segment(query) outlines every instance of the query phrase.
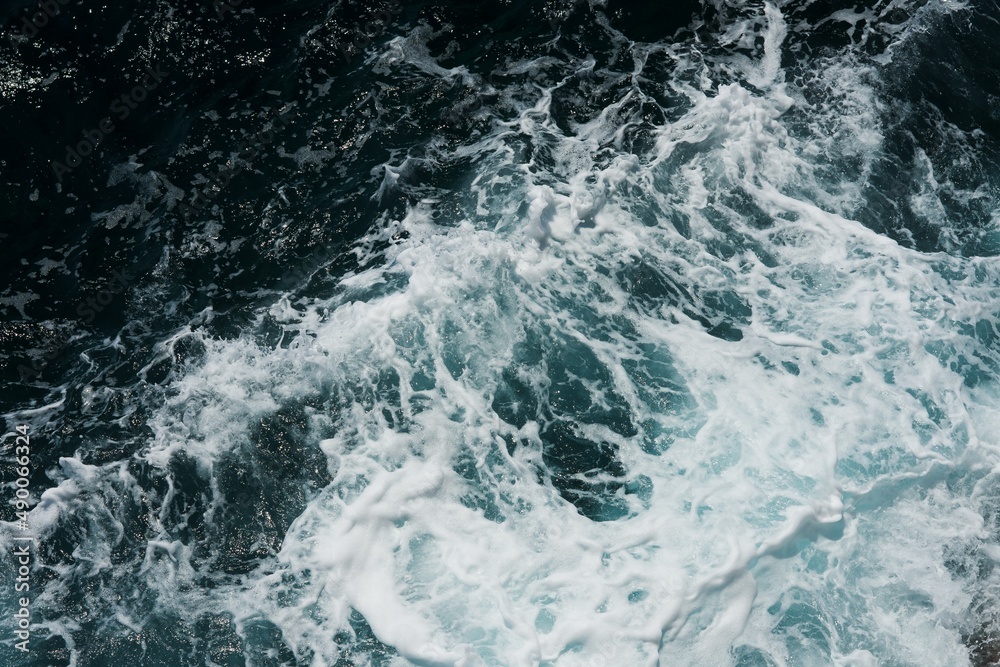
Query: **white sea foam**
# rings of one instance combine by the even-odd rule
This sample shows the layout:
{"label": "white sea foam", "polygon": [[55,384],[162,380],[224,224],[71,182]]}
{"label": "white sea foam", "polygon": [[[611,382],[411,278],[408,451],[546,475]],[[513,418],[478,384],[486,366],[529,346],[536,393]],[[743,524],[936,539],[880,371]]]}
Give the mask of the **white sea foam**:
{"label": "white sea foam", "polygon": [[[325,454],[332,480],[290,525],[278,554],[259,577],[197,595],[180,584],[194,576],[187,545],[168,539],[150,541],[143,570],[164,594],[160,604],[232,613],[240,627],[261,616],[276,624],[296,653],[331,666],[339,655],[333,637],[357,610],[402,665],[727,665],[759,649],[781,665],[964,664],[971,590],[944,569],[944,549],[985,535],[973,486],[986,484],[999,454],[996,382],[984,372],[970,383],[969,334],[1000,295],[998,262],[910,251],[848,217],[858,184],[833,180],[813,159],[818,155],[868,155],[880,146],[879,111],[863,73],[844,78],[835,66],[819,73],[843,84],[822,114],[835,114],[838,93],[856,115],[789,129],[788,116],[803,99],[784,79],[780,55],[788,28],[779,5],[767,3],[761,16],[763,55],[741,63],[745,81],[721,81],[707,90],[677,81],[690,99],[685,114],[662,128],[652,154],[596,161],[593,148],[611,145],[622,128],[604,115],[565,137],[552,118],[552,100],[561,85],[537,88],[535,100],[509,95],[516,112],[475,149],[487,158],[468,195],[478,215],[439,225],[436,201],[425,201],[373,231],[360,249],[397,237],[327,300],[290,295],[264,313],[283,325],[286,340],[271,348],[246,340],[208,341],[205,362],[173,385],[172,395],[151,423],[155,436],[141,458],[162,470],[182,451],[207,472],[244,444],[253,425],[289,402],[322,395],[330,412],[312,418],[333,425],[334,435],[311,443]],[[559,420],[575,421],[577,437],[613,447],[624,473],[602,478],[625,511],[617,520],[595,521],[564,498],[548,469],[549,429]],[[427,76],[466,80],[468,71],[438,66],[426,47],[426,31],[393,42],[379,67],[413,67]],[[64,481],[44,497],[38,518],[75,507],[79,485],[112,475],[64,460]],[[513,376],[547,409],[507,405],[524,423],[505,422],[496,407]],[[508,144],[513,135],[551,146],[552,168],[515,162]],[[710,332],[705,321],[720,312],[741,334]],[[767,221],[762,224],[729,203],[736,192]],[[628,414],[633,432],[600,419],[618,408]],[[753,21],[743,21],[727,37],[734,42],[755,35]],[[921,210],[934,217],[932,173]],[[646,266],[661,283],[630,279]],[[388,164],[384,191],[397,187]]]}

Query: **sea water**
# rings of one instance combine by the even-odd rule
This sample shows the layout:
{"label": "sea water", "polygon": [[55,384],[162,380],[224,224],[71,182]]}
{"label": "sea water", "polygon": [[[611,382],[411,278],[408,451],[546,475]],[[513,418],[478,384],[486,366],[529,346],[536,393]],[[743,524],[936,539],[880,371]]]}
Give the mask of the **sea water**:
{"label": "sea water", "polygon": [[[35,479],[32,654],[0,646],[9,665],[240,665],[765,666],[986,665],[997,658],[1000,527],[998,100],[994,64],[1000,16],[995,2],[899,1],[855,5],[791,0],[693,4],[645,17],[613,3],[550,3],[436,14],[431,5],[401,6],[345,61],[339,4],[289,28],[297,85],[257,115],[261,158],[221,189],[214,209],[178,216],[191,192],[170,179],[168,158],[109,159],[111,193],[91,222],[151,248],[103,328],[72,329],[43,393],[7,414],[9,425],[28,424],[42,449]],[[204,123],[192,152],[225,161],[238,144]],[[4,618],[17,608],[12,574],[3,575]],[[72,273],[73,240],[52,271]],[[3,548],[13,574],[13,523]],[[272,119],[291,108],[287,131]]]}

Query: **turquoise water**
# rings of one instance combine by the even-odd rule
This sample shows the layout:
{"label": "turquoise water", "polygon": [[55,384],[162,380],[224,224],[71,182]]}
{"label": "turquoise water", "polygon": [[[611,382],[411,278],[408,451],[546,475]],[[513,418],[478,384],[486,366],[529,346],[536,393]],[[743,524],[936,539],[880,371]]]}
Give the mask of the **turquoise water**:
{"label": "turquoise water", "polygon": [[[51,275],[81,275],[75,257],[108,256],[137,270],[94,325],[54,315],[45,330],[69,332],[7,415],[8,425],[29,424],[37,442],[30,527],[36,538],[31,654],[0,644],[6,665],[741,665],[987,665],[997,658],[1000,421],[998,322],[996,78],[982,45],[995,35],[996,5],[900,1],[845,8],[816,2],[705,4],[663,13],[594,2],[469,9],[463,5],[398,7],[350,60],[334,48],[355,17],[336,3],[285,27],[291,61],[237,43],[249,63],[258,55],[295,84],[252,99],[270,100],[245,133],[262,154],[220,186],[196,170],[233,160],[243,116],[190,108],[193,127],[174,158],[100,157],[73,178],[108,169],[107,198],[80,240],[68,231]],[[198,189],[212,194],[216,206],[179,215]],[[9,574],[0,591],[6,619],[18,608]],[[122,234],[121,255],[96,248],[105,233]],[[262,7],[227,29],[251,36]],[[46,333],[22,323],[42,357]],[[4,525],[8,570],[16,528]],[[176,185],[178,169],[189,169],[194,189]],[[289,127],[272,126],[275,111],[288,109]],[[64,297],[70,312],[88,291]]]}

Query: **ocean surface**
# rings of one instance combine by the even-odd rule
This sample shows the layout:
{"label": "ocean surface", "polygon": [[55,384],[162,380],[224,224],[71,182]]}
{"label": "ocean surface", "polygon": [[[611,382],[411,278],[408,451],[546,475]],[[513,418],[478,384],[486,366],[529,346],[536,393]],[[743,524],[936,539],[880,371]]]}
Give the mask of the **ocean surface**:
{"label": "ocean surface", "polygon": [[265,0],[6,1],[0,7],[0,374],[0,664],[4,667],[639,667],[947,667],[1000,665],[1000,4],[995,0],[415,1]]}

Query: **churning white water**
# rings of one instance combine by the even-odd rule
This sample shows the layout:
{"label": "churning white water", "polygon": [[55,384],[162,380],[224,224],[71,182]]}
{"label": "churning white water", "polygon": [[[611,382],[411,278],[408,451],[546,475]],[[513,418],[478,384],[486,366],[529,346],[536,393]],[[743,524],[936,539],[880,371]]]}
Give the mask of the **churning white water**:
{"label": "churning white water", "polygon": [[[186,614],[226,611],[241,634],[274,625],[297,658],[317,667],[335,665],[362,617],[377,645],[392,647],[385,665],[967,665],[967,644],[995,598],[997,582],[968,563],[998,555],[987,517],[1000,494],[996,308],[1000,298],[1000,264],[995,258],[913,250],[857,221],[870,168],[885,146],[885,105],[876,62],[890,62],[902,45],[868,61],[843,53],[802,63],[789,55],[788,35],[798,27],[782,1],[734,17],[712,51],[693,38],[639,46],[601,24],[615,60],[569,55],[507,61],[502,78],[487,83],[462,67],[442,67],[428,49],[429,29],[417,29],[371,56],[370,68],[494,90],[494,102],[478,109],[488,130],[458,146],[442,143],[383,165],[382,198],[414,169],[465,163],[462,189],[414,203],[402,218],[384,217],[355,249],[362,268],[317,288],[306,280],[259,313],[258,327],[276,326],[281,336],[268,340],[256,330],[230,340],[205,340],[205,360],[170,387],[140,458],[171,480],[171,461],[183,455],[208,482],[209,522],[221,521],[228,501],[214,471],[247,457],[252,428],[288,405],[304,406],[303,445],[321,452],[330,480],[319,488],[271,490],[302,495],[304,507],[260,569],[240,577],[207,574],[191,564],[192,546],[171,532],[167,512],[151,509],[153,534],[139,576],[157,593],[156,604]],[[92,467],[67,458],[60,486],[46,493],[35,516],[54,525],[61,513],[78,511],[87,488],[135,489],[125,463]],[[582,78],[596,98],[628,79],[631,85],[586,119],[560,117]],[[930,168],[914,209],[946,237],[950,224],[938,200],[940,185]],[[680,100],[641,143],[628,133],[668,93]],[[932,2],[895,30],[900,45],[941,12],[957,11]],[[97,546],[107,525],[81,544],[96,571],[108,566]],[[189,331],[163,342],[164,355]]]}

